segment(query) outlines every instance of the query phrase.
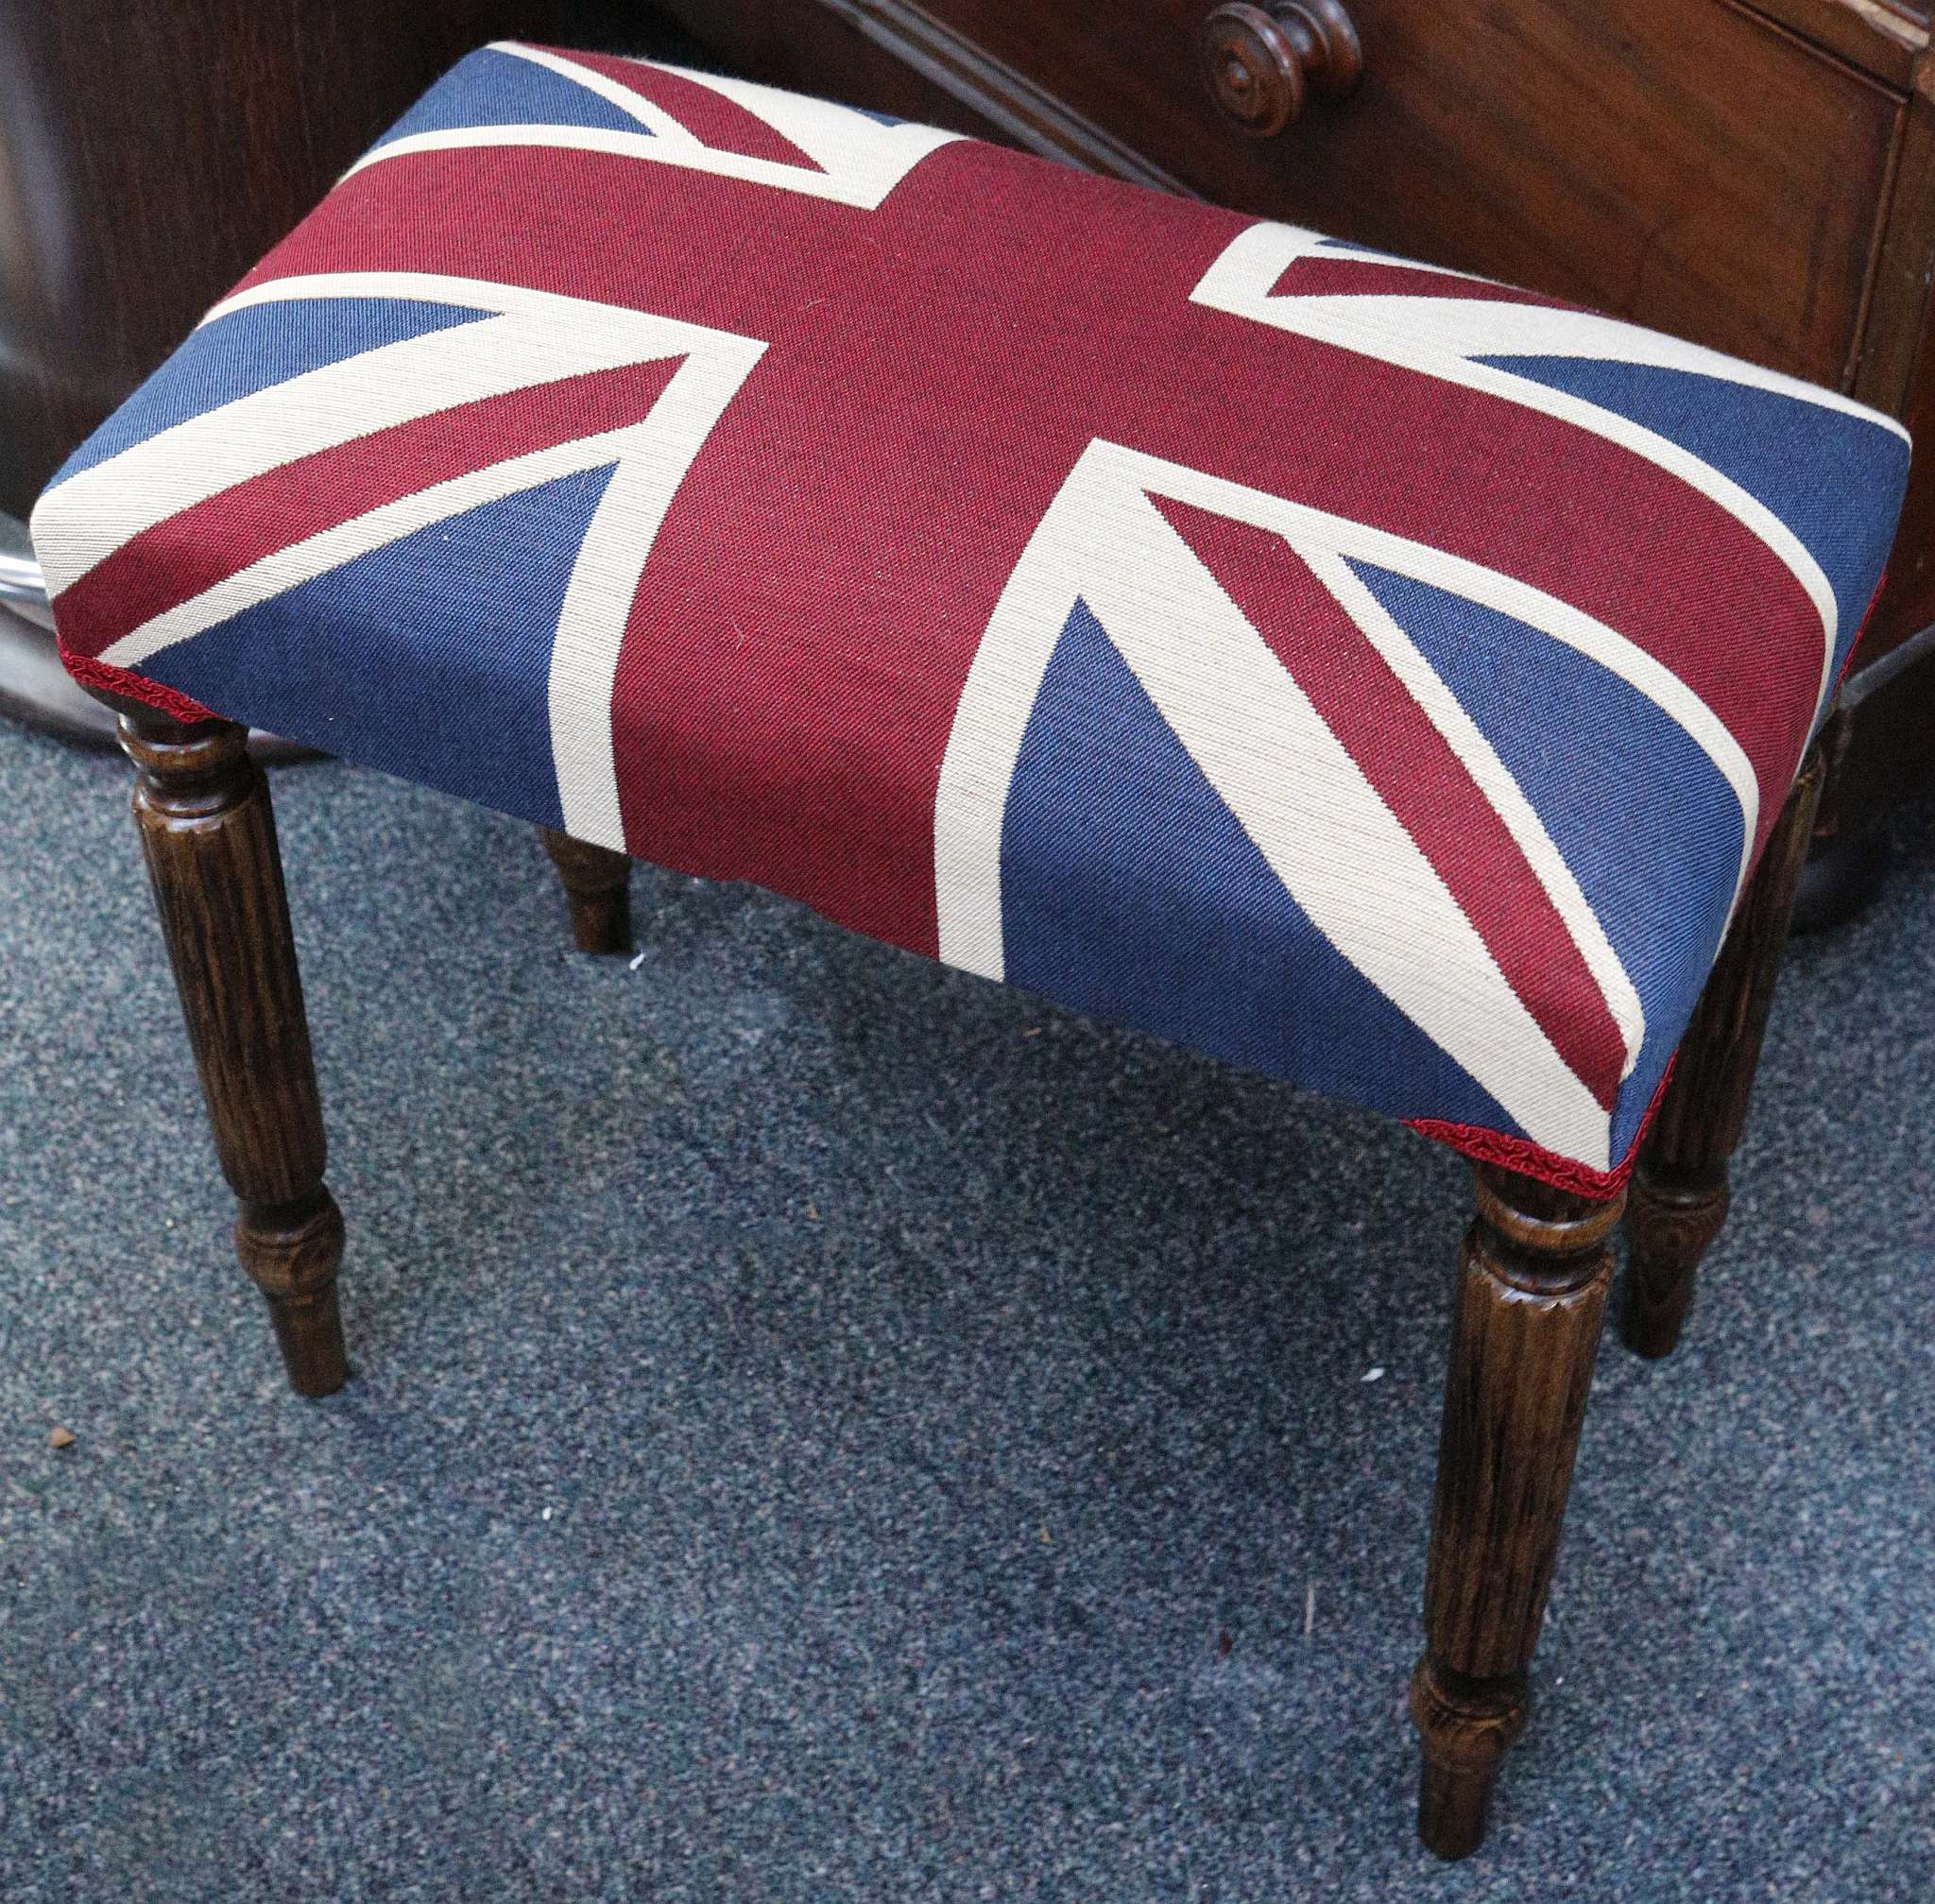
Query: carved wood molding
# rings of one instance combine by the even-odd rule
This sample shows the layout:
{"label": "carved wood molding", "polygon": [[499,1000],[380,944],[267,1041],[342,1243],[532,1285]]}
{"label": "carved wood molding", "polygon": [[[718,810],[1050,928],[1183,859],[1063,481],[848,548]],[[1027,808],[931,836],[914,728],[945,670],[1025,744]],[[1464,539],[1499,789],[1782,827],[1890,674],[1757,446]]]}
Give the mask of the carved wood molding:
{"label": "carved wood molding", "polygon": [[1084,117],[1047,91],[908,0],[819,0],[819,4],[1032,151],[1107,176],[1183,196],[1201,196],[1122,141]]}
{"label": "carved wood molding", "polygon": [[1926,11],[1895,0],[1739,0],[1745,10],[1769,18],[1900,91],[1909,84],[1915,60],[1930,43]]}

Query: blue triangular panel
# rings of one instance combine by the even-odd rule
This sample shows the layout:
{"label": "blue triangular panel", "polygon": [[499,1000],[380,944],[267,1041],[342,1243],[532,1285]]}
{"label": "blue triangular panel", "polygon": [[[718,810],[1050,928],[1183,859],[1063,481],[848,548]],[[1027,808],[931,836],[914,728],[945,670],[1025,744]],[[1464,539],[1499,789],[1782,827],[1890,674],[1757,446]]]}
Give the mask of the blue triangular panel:
{"label": "blue triangular panel", "polygon": [[550,739],[549,672],[558,613],[587,526],[610,476],[610,466],[562,477],[428,526],[244,611],[149,659],[142,672],[234,717],[555,829],[562,823]]}
{"label": "blue triangular panel", "polygon": [[1314,247],[1316,250],[1341,253],[1348,256],[1397,266],[1410,269],[1418,269],[1416,262],[1368,245],[1331,236],[1319,236]]}
{"label": "blue triangular panel", "polygon": [[298,375],[390,343],[492,316],[487,311],[413,299],[358,298],[289,299],[244,307],[199,327],[137,391],[69,457],[54,480],[56,484],[180,422]]}
{"label": "blue triangular panel", "polygon": [[1697,743],[1653,702],[1607,668],[1535,629],[1457,595],[1362,562],[1351,567],[1444,679],[1517,781],[1579,883],[1640,997],[1649,1031],[1635,1071],[1621,1090],[1612,1127],[1612,1158],[1622,1157],[1691,1012],[1731,902],[1741,844],[1741,810],[1730,785]]}
{"label": "blue triangular panel", "polygon": [[1626,417],[1687,450],[1736,483],[1783,521],[1818,561],[1836,593],[1843,655],[1852,643],[1886,559],[1907,475],[1909,448],[1896,433],[1858,415],[1752,385],[1686,369],[1547,355],[1500,355],[1479,359]]}
{"label": "blue triangular panel", "polygon": [[456,65],[376,143],[380,146],[410,134],[510,125],[556,125],[590,127],[651,137],[650,129],[593,91],[527,59],[488,48],[471,54]]}
{"label": "blue triangular panel", "polygon": [[1126,1021],[1235,1062],[1402,1116],[1440,1118],[1520,1134],[1494,1099],[1350,965],[1294,902],[1141,688],[1086,605],[1078,603],[1059,640],[1032,711],[1006,801],[1002,841],[1002,914],[1007,978],[1072,1006]]}

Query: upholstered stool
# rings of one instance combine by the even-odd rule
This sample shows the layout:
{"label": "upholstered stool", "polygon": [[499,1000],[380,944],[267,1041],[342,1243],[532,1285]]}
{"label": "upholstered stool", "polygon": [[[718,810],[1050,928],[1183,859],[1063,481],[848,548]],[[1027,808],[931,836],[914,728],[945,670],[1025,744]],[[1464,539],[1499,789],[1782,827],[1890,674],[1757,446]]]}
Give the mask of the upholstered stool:
{"label": "upholstered stool", "polygon": [[343,1226],[322,1179],[324,1145],[266,789],[241,745],[249,722],[539,823],[564,874],[581,945],[623,945],[625,856],[775,888],[850,928],[1400,1117],[1477,1159],[1477,1214],[1462,1254],[1415,1712],[1424,1741],[1423,1836],[1449,1856],[1474,1847],[1501,1753],[1518,1730],[1631,1169],[1634,1343],[1670,1347],[1699,1256],[1718,1227],[1820,769],[1804,763],[1880,574],[1906,477],[1904,433],[1839,395],[1533,295],[1075,173],[945,132],[644,62],[503,45],[467,59],[386,136],[62,470],[33,521],[69,668],[122,712],[141,831],[249,1272],[267,1295],[296,1387],[321,1395],[345,1376],[334,1293]]}

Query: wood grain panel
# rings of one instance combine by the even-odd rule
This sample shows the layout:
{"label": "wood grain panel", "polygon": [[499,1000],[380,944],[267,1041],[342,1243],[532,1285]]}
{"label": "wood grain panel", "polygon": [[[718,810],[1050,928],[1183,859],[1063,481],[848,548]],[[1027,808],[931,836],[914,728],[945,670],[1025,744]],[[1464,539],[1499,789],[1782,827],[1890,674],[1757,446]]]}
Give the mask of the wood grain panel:
{"label": "wood grain panel", "polygon": [[[1015,129],[1008,131],[968,99],[1006,94],[1000,75],[983,85],[950,74],[951,85],[922,66],[915,51],[915,36],[897,31],[889,41],[872,37],[848,14],[813,0],[655,0],[651,12],[673,22],[701,43],[722,67],[760,81],[1014,145],[1035,143]],[[973,60],[977,50],[960,43],[961,58]]]}
{"label": "wood grain panel", "polygon": [[505,32],[547,38],[557,23],[553,0],[440,0],[437,6],[399,8],[385,0],[168,0],[168,5],[130,6],[120,0],[0,0],[0,508],[22,517],[56,465],[182,336],[205,309],[310,208],[336,176],[445,67],[473,46]]}
{"label": "wood grain panel", "polygon": [[1914,62],[1928,41],[1929,9],[1922,0],[1754,0],[1755,9],[1792,28],[1797,34],[1892,85],[1905,88],[1911,80]]}
{"label": "wood grain panel", "polygon": [[[1935,269],[1935,75],[1926,59],[1909,103],[1854,389],[1864,400],[1903,416],[1916,442],[1909,496],[1882,598],[1863,637],[1857,665],[1867,666],[1935,621],[1935,379],[1929,361],[1935,354],[1935,309],[1931,309],[1930,284]],[[1935,744],[1926,753],[1935,762]]]}
{"label": "wood grain panel", "polygon": [[1206,0],[1071,0],[1052,9],[1019,9],[1001,0],[930,0],[925,9],[1045,84],[1077,110],[1216,200],[1561,294],[1782,368],[1839,384],[1853,353],[1900,100],[1890,89],[1735,6],[1674,0],[1501,0],[1453,9],[1413,0],[1348,0],[1364,46],[1364,80],[1347,100],[1315,102],[1277,139],[1251,140],[1222,118],[1208,99],[1194,44]]}

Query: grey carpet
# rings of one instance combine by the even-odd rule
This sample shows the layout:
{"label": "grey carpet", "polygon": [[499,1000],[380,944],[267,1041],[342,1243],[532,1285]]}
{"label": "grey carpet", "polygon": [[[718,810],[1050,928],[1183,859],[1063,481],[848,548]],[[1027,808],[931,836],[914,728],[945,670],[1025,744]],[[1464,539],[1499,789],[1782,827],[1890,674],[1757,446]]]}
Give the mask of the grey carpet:
{"label": "grey carpet", "polygon": [[548,866],[524,829],[377,777],[330,765],[287,771],[277,786],[350,1249],[344,1287],[353,1383],[319,1405],[284,1392],[258,1300],[240,1277],[112,762],[0,729],[0,1894],[10,1899],[1544,1899],[1926,1897],[1935,1865],[1935,1247],[1928,1106],[1935,1085],[1935,811],[1912,815],[1886,903],[1856,927],[1796,951],[1738,1172],[1738,1204],[1679,1358],[1646,1367],[1608,1340],[1594,1394],[1533,1716],[1478,1861],[1441,1868],[1412,1841],[1413,1740],[1400,1709],[1417,1608],[1462,1165],[1402,1130],[855,940],[767,896],[641,873],[642,967],[571,955]]}

